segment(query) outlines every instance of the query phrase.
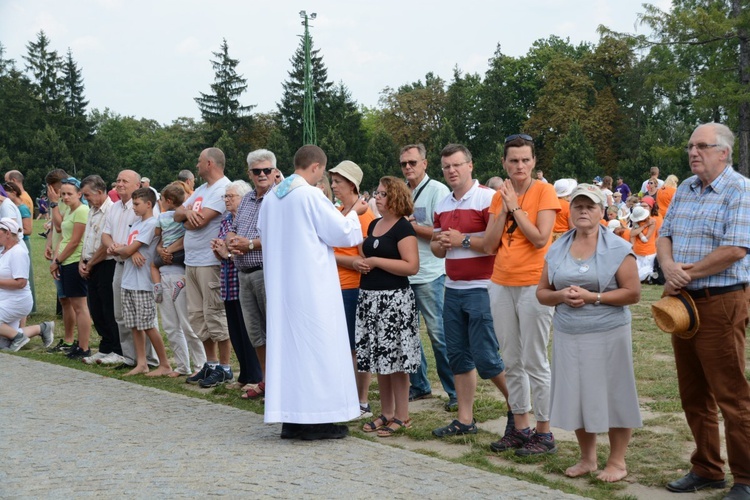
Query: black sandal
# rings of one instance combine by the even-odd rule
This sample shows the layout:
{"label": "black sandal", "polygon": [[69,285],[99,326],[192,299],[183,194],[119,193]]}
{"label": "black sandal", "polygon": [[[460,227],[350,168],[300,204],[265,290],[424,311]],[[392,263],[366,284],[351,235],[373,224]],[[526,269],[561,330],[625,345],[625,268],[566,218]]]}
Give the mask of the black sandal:
{"label": "black sandal", "polygon": [[[385,426],[389,423],[389,419],[382,414],[372,421],[365,424],[362,428],[363,432],[370,433],[375,432]],[[381,424],[377,424],[378,421],[382,422]]]}
{"label": "black sandal", "polygon": [[[390,437],[394,435],[398,430],[402,429],[406,429],[411,427],[411,419],[407,419],[404,421],[398,420],[400,419],[393,418],[388,424],[378,429],[377,434],[380,437]],[[392,427],[393,425],[398,427]]]}

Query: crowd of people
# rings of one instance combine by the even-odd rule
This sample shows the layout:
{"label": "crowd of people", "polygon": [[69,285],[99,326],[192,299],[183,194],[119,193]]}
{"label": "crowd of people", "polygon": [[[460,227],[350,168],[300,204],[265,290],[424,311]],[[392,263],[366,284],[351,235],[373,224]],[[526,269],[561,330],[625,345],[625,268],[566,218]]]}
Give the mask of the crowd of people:
{"label": "crowd of people", "polygon": [[[522,133],[506,137],[503,147],[504,178],[492,178],[486,188],[473,178],[472,153],[460,144],[448,144],[440,153],[444,183],[427,175],[426,149],[420,143],[403,146],[399,159],[404,178],[382,177],[370,200],[360,190],[364,172],[348,159],[326,172],[327,156],[318,146],[303,146],[294,157],[294,173],[284,179],[270,150],[252,151],[247,158],[249,182],[226,178],[224,153],[215,147],[201,151],[196,168],[203,183],[196,190],[189,170],[158,193],[133,170],[118,173],[115,199],[97,174],[79,180],[55,169],[46,176],[51,226],[45,253],[62,307],[64,332],[54,350],[89,364],[118,364],[130,375],[182,377],[205,388],[225,383],[248,399],[264,398],[266,423],[282,422],[282,439],[341,439],[349,431],[337,422],[363,418],[362,431],[386,438],[410,427],[409,402],[433,396],[418,329],[422,316],[453,421],[432,431],[437,438],[478,433],[473,411],[478,376],[494,383],[508,406],[505,433],[490,449],[529,457],[558,451],[552,427],[575,431],[581,459],[564,473],[572,478],[594,473],[599,480],[612,483],[627,477],[626,453],[633,429],[642,426],[633,366],[630,306],[640,300],[641,283],[662,280],[665,295],[689,294],[701,321],[693,339],[673,338],[681,400],[696,443],[691,472],[666,486],[675,493],[725,486],[717,407],[725,420],[727,456],[735,484],[726,498],[750,498],[750,387],[744,373],[750,219],[750,182],[730,167],[734,137],[727,127],[713,123],[697,127],[687,147],[693,176],[678,186],[674,175],[661,182],[656,166],[637,194],[621,178],[597,177],[590,184],[562,178],[552,184],[536,168],[534,138]],[[17,173],[8,172],[0,217],[0,342],[16,351],[36,335],[51,346],[55,324],[22,325],[32,308],[29,251],[18,243],[31,232],[32,211],[16,209],[25,203]],[[611,453],[599,473],[595,434],[608,432]],[[372,374],[376,375],[381,403],[376,417],[368,400]],[[160,334],[158,311],[174,361],[174,368]],[[100,337],[98,353],[91,350],[91,323]],[[232,349],[240,366],[236,382],[230,363]],[[551,364],[547,347],[554,328]]]}

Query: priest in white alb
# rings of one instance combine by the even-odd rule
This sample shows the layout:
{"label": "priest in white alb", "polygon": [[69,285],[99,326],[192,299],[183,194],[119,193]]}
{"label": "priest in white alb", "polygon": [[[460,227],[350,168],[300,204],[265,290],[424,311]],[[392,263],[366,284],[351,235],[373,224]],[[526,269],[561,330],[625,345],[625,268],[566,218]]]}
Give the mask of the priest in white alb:
{"label": "priest in white alb", "polygon": [[361,244],[363,237],[356,211],[343,216],[315,185],[325,174],[327,157],[318,146],[307,145],[298,150],[294,158],[295,173],[281,182],[265,197],[260,211],[259,228],[264,250],[263,255],[267,305],[267,363],[265,405],[265,423],[282,423],[281,439],[296,438],[306,440],[343,438],[348,434],[347,426],[334,424],[360,416],[359,403],[336,264],[332,247],[351,247]]}

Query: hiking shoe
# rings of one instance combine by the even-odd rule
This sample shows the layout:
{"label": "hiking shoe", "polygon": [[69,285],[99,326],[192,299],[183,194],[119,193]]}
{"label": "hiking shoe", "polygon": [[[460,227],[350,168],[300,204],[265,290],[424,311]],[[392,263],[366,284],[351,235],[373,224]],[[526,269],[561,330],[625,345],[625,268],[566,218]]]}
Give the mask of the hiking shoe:
{"label": "hiking shoe", "polygon": [[463,424],[458,420],[453,420],[449,425],[435,429],[431,432],[434,436],[442,438],[442,437],[455,436],[469,434],[476,434],[478,431],[474,419],[470,425]]}
{"label": "hiking shoe", "polygon": [[40,329],[44,347],[49,348],[53,342],[54,338],[54,332],[55,322],[51,321],[47,321],[40,324]]}
{"label": "hiking shoe", "polygon": [[233,374],[231,369],[225,369],[219,366],[216,367],[208,376],[198,382],[198,385],[203,388],[208,388],[217,386],[217,385],[233,381]]}
{"label": "hiking shoe", "polygon": [[9,351],[14,352],[18,351],[31,340],[22,333],[20,331],[13,340],[8,348]]}
{"label": "hiking shoe", "polygon": [[66,356],[69,359],[74,360],[78,359],[82,360],[84,358],[91,356],[91,350],[89,349],[84,351],[80,346],[76,345],[70,349]]}
{"label": "hiking shoe", "polygon": [[298,437],[303,440],[340,439],[346,437],[348,433],[348,427],[344,425],[330,424],[308,424],[302,425],[300,431],[299,429]]}
{"label": "hiking shoe", "polygon": [[111,352],[98,359],[95,360],[96,363],[102,365],[113,365],[126,364],[126,358],[120,355],[115,352]]}
{"label": "hiking shoe", "polygon": [[207,364],[209,363],[204,363],[203,367],[197,373],[186,378],[186,383],[195,385],[206,378],[214,370]]}
{"label": "hiking shoe", "polygon": [[155,303],[160,304],[163,302],[163,288],[161,283],[155,283],[153,289],[154,295],[154,299]]}
{"label": "hiking shoe", "polygon": [[180,293],[185,286],[185,281],[181,279],[180,279],[174,283],[174,286],[172,296],[172,301],[176,301]]}
{"label": "hiking shoe", "polygon": [[415,388],[410,388],[409,393],[409,401],[415,401],[423,399],[431,398],[433,396],[432,395],[431,391],[423,392],[413,389]]}
{"label": "hiking shoe", "polygon": [[556,453],[557,449],[553,434],[551,433],[540,433],[534,432],[527,443],[521,448],[516,450],[515,454],[518,456],[527,456]]}
{"label": "hiking shoe", "polygon": [[372,412],[371,407],[369,403],[364,405],[360,404],[360,414],[358,418],[358,420],[363,419],[374,417]]}
{"label": "hiking shoe", "polygon": [[99,352],[96,353],[90,356],[84,357],[82,360],[82,362],[88,365],[92,365],[97,364],[97,361],[107,356],[107,354]]}
{"label": "hiking shoe", "polygon": [[519,449],[528,443],[531,437],[530,430],[528,434],[515,428],[513,428],[510,432],[506,433],[499,441],[490,444],[490,450],[497,452],[503,452],[512,449]]}

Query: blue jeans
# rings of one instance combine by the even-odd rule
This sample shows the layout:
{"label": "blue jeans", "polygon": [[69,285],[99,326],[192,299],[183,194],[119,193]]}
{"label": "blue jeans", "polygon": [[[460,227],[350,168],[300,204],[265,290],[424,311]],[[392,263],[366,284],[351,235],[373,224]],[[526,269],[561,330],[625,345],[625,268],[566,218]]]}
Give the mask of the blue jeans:
{"label": "blue jeans", "polygon": [[[445,275],[441,276],[430,283],[418,284],[412,284],[411,287],[415,295],[417,308],[424,319],[426,327],[432,346],[439,378],[443,388],[451,400],[456,400],[456,394],[453,375],[449,364],[444,336],[443,319],[444,285]],[[421,349],[421,365],[418,371],[410,376],[410,382],[413,390],[422,393],[431,392],[431,386],[427,376],[427,361],[423,349]]]}

